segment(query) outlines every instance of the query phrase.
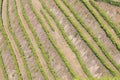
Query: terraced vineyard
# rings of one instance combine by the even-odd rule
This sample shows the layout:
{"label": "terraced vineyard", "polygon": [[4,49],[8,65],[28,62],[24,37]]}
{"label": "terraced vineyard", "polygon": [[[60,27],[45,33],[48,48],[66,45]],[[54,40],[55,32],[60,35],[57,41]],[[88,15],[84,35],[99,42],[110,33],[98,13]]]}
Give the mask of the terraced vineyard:
{"label": "terraced vineyard", "polygon": [[0,0],[0,80],[99,80],[97,79],[104,80],[120,80],[120,22],[120,0]]}

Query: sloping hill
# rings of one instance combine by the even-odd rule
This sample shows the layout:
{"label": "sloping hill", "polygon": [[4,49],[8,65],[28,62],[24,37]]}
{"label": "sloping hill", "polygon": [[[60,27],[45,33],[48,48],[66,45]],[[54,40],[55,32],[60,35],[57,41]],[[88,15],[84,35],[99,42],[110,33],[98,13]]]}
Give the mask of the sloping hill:
{"label": "sloping hill", "polygon": [[119,80],[120,70],[120,19],[119,21],[120,13],[119,1],[111,0],[0,0],[0,80],[82,80],[86,79],[91,80],[99,80],[97,79],[106,80],[111,80],[115,78],[115,80]]}

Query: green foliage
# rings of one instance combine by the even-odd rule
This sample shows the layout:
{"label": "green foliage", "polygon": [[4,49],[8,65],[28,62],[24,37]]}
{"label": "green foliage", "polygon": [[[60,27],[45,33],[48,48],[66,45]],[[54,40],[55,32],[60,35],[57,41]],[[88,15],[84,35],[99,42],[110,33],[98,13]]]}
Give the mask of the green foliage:
{"label": "green foliage", "polygon": [[115,6],[120,7],[120,2],[119,1],[109,0],[99,0],[97,1],[102,1],[110,4]]}
{"label": "green foliage", "polygon": [[2,72],[4,76],[5,79],[8,80],[9,80],[8,77],[8,76],[5,65],[4,64],[2,56],[2,52],[0,50],[0,67],[2,68]]}

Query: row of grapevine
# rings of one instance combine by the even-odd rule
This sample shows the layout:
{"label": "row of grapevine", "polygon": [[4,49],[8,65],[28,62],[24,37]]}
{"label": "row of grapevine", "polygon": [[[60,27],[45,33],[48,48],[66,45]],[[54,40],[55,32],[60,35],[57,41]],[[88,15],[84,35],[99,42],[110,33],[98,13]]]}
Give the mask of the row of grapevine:
{"label": "row of grapevine", "polygon": [[120,36],[120,31],[118,27],[110,18],[110,17],[107,16],[105,12],[101,9],[100,10],[100,6],[99,8],[98,5],[92,0],[90,0],[91,5],[97,10],[104,19],[111,27],[116,33],[118,36],[119,38]]}
{"label": "row of grapevine", "polygon": [[0,50],[0,66],[2,70],[2,72],[4,76],[5,79],[8,80],[8,75],[6,70],[6,66],[4,64],[2,56],[2,52]]}
{"label": "row of grapevine", "polygon": [[[8,8],[9,6],[9,0],[7,0],[8,5],[7,6],[7,13],[6,11],[7,15],[7,24],[8,22],[9,29],[14,39],[14,41],[15,41],[21,56],[22,60],[24,64],[24,67],[26,70],[27,75],[29,80],[32,80],[31,74],[28,68],[27,62],[26,62],[24,53],[23,49],[22,49],[20,44],[11,26],[11,22],[10,21]],[[21,74],[22,74],[22,73],[21,72]]]}
{"label": "row of grapevine", "polygon": [[119,1],[111,0],[99,0],[97,1],[102,1],[110,4],[116,6],[120,7],[120,2]]}
{"label": "row of grapevine", "polygon": [[91,13],[95,18],[101,26],[101,27],[105,32],[112,42],[116,47],[119,51],[120,49],[120,43],[118,38],[117,35],[112,33],[106,24],[105,24],[101,18],[95,11],[91,4],[87,1],[82,0],[83,3]]}
{"label": "row of grapevine", "polygon": [[[90,79],[91,77],[92,79],[92,76],[86,67],[86,66],[80,56],[78,51],[72,43],[68,37],[64,30],[61,26],[60,24],[54,15],[49,11],[50,12],[49,15],[50,13],[52,18],[53,16],[54,21],[56,24],[58,28],[61,32],[63,36],[67,43],[75,54],[78,60],[82,67],[84,71]],[[47,18],[47,22],[49,22],[49,24],[53,24],[51,23],[50,22],[45,13],[42,9],[41,12],[43,15],[46,20]]]}
{"label": "row of grapevine", "polygon": [[46,18],[48,17],[44,15],[44,17],[47,21],[52,31],[55,31],[52,25],[50,24],[52,24],[48,18]]}
{"label": "row of grapevine", "polygon": [[59,1],[55,0],[56,6],[57,4],[60,9],[64,14],[67,18],[72,24],[75,28],[81,37],[91,49],[99,60],[100,60],[103,65],[109,70],[111,74],[116,76],[117,75],[119,74],[114,70],[113,70],[112,66],[111,68],[110,66],[101,55],[100,53],[99,55],[99,52],[88,39],[85,35],[81,29],[77,23],[76,25],[76,23],[71,16],[69,16],[63,6],[62,8],[62,5],[60,5]]}
{"label": "row of grapevine", "polygon": [[67,0],[63,0],[64,4],[68,7],[71,12],[77,20],[84,28],[91,36],[93,40],[94,40],[101,50],[109,60],[115,67],[116,68],[118,68],[116,69],[120,71],[120,66],[118,65],[117,64],[112,58],[110,54],[109,54],[107,50],[104,46],[103,44],[96,36],[90,29],[91,28],[87,28],[89,27],[84,23],[86,22],[83,22],[83,21],[79,15],[79,14],[75,12],[75,10],[65,1]]}
{"label": "row of grapevine", "polygon": [[68,62],[63,54],[56,44],[49,32],[46,27],[45,23],[44,23],[35,9],[31,3],[31,8],[36,16],[40,24],[42,25],[43,29],[46,33],[48,38],[52,44],[53,46],[59,54],[62,59],[63,60],[65,64],[68,68],[70,72],[73,76],[73,77],[78,78],[78,76],[76,76],[76,75],[70,66],[70,63]]}
{"label": "row of grapevine", "polygon": [[[16,12],[17,18],[19,22],[19,24],[24,34],[25,38],[26,39],[31,50],[33,54],[37,64],[42,74],[46,80],[48,80],[48,78],[40,62],[35,50],[29,38],[28,33],[27,33],[21,20],[17,10],[16,1],[14,0],[16,9]],[[22,4],[22,3],[21,2],[21,4]],[[22,8],[22,7],[21,6],[21,8]]]}

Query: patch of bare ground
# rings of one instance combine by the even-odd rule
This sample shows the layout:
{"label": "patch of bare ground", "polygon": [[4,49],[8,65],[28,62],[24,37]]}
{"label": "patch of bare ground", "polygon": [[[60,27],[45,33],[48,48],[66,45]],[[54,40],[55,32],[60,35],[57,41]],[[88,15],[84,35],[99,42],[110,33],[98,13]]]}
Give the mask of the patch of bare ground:
{"label": "patch of bare ground", "polygon": [[[24,65],[22,61],[21,56],[18,49],[16,44],[10,32],[8,27],[9,27],[7,23],[7,18],[6,14],[7,16],[6,12],[7,8],[6,9],[7,5],[7,1],[5,0],[3,1],[2,14],[3,24],[6,32],[8,36],[8,38],[10,42],[12,47],[17,60],[20,72],[23,79],[24,80],[28,80],[26,73],[26,71],[24,67]],[[6,58],[5,57],[5,59],[6,59]]]}
{"label": "patch of bare ground", "polygon": [[[85,8],[86,7],[81,4],[82,3],[78,3],[72,2],[72,3],[69,1],[68,1],[78,14],[80,14],[80,16],[82,19],[91,30],[96,36],[104,45],[107,50],[107,51],[112,57],[114,61],[118,64],[120,64],[120,56],[119,52],[116,48],[112,43],[106,34],[103,30],[104,29],[101,29],[100,25],[98,23],[92,15],[93,14],[89,14],[91,13]],[[79,7],[82,7],[80,10]],[[75,1],[77,0],[73,0]]]}
{"label": "patch of bare ground", "polygon": [[[5,73],[9,75],[8,76],[9,80],[18,80],[17,76],[18,78],[15,67],[14,62],[11,55],[6,43],[5,40],[4,40],[2,35],[0,31],[0,49],[1,53],[0,53],[2,57],[4,65],[6,68],[6,72],[8,73]],[[5,80],[4,76],[3,75],[1,67],[0,69],[0,80]]]}
{"label": "patch of bare ground", "polygon": [[[29,36],[31,43],[32,43],[37,55],[38,55],[39,60],[41,64],[47,75],[50,80],[53,80],[53,77],[48,69],[47,65],[45,61],[39,48],[38,47],[33,35],[33,34],[30,30],[28,25],[25,20],[22,14],[22,10],[20,4],[20,0],[19,1],[17,0],[16,1],[18,9],[19,15],[21,19],[25,29]],[[26,1],[27,0],[23,0],[23,3],[25,3]],[[23,5],[24,5],[25,4],[23,4]]]}
{"label": "patch of bare ground", "polygon": [[[48,6],[53,13],[54,15],[55,13],[55,15],[61,24],[64,28],[66,33],[67,33],[69,37],[76,47],[81,54],[82,57],[85,62],[85,63],[92,74],[97,77],[100,77],[104,75],[109,75],[109,73],[105,68],[94,55],[88,47],[80,37],[78,36],[76,31],[73,27],[68,21],[58,8],[56,6],[53,2],[52,4],[53,1],[49,0],[50,1],[45,1]],[[112,65],[105,57],[102,53],[100,49],[98,48],[96,44],[91,38],[87,32],[83,30],[86,34],[93,44],[95,47],[96,45],[96,47],[102,56],[105,58],[106,62],[107,62],[116,70]],[[71,2],[70,0],[69,2]]]}
{"label": "patch of bare ground", "polygon": [[119,26],[119,30],[120,28],[120,19],[119,21],[120,17],[120,7],[114,6],[104,2],[101,2],[97,1],[96,4],[109,16],[114,22],[115,23],[118,25],[119,25],[118,28]]}
{"label": "patch of bare ground", "polygon": [[[10,7],[9,5],[9,14],[11,26],[16,36],[16,37],[18,40],[24,53],[25,59],[28,67],[30,71],[31,75],[33,79],[34,80],[42,80],[40,79],[44,80],[44,79],[38,67],[32,52],[29,46],[27,40],[26,42],[25,36],[21,29],[21,25],[20,27],[19,22],[17,18],[16,11],[14,10],[16,10],[14,6],[15,4],[14,0],[10,0],[9,3]],[[13,5],[10,5],[11,4]]]}

